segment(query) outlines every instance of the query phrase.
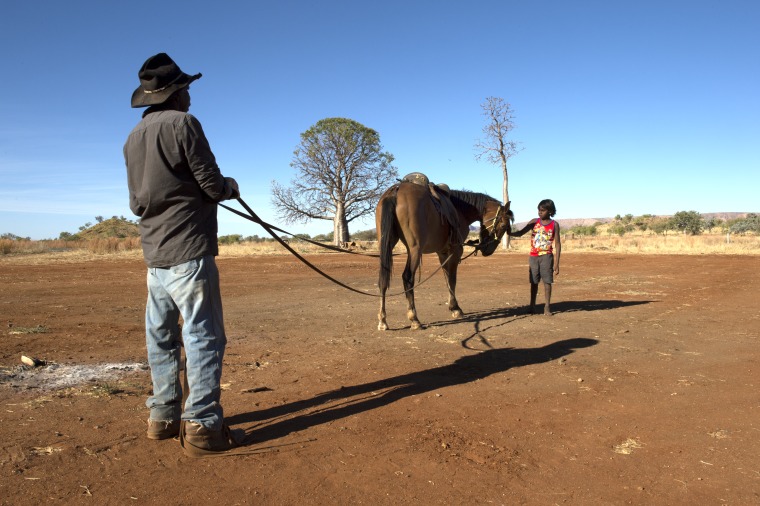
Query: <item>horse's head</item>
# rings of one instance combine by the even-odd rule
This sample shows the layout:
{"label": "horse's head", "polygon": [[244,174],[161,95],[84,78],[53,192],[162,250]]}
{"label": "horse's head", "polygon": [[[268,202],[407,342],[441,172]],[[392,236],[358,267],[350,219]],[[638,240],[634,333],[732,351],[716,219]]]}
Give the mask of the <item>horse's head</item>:
{"label": "horse's head", "polygon": [[494,205],[488,206],[483,216],[480,233],[480,251],[483,256],[489,256],[494,253],[504,234],[510,232],[514,217],[513,213],[510,209],[510,201],[503,206],[493,201]]}

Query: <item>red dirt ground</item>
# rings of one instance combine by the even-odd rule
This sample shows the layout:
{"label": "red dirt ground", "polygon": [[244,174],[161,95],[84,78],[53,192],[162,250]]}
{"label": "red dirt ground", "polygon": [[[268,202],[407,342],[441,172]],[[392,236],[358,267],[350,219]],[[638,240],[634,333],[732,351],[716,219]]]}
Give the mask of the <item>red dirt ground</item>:
{"label": "red dirt ground", "polygon": [[[177,440],[151,441],[144,437],[149,376],[145,369],[64,389],[51,389],[34,370],[20,370],[20,355],[31,355],[61,366],[145,362],[143,327],[145,270],[141,260],[103,260],[24,266],[11,258],[1,259],[0,412],[0,504],[95,501],[99,504],[423,504],[760,504],[760,300],[760,259],[755,256],[648,256],[566,253],[554,291],[554,317],[524,315],[528,298],[527,257],[500,252],[489,258],[473,257],[461,264],[458,297],[466,318],[450,321],[441,273],[417,290],[417,308],[425,329],[409,331],[403,298],[390,299],[387,332],[376,331],[378,302],[330,284],[288,256],[219,258],[229,343],[225,360],[223,401],[228,423],[251,437],[247,455],[196,460],[184,457]],[[328,254],[309,257],[321,268],[358,288],[375,294],[376,260]],[[399,292],[401,267],[397,264],[391,291]],[[423,276],[433,270],[434,257],[426,257]]]}

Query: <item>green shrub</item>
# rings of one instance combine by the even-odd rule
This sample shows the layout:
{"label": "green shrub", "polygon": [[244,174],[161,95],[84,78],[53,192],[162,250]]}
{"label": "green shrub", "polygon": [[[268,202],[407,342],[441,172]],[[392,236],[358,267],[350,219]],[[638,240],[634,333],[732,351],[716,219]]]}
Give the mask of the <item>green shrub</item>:
{"label": "green shrub", "polygon": [[242,236],[241,234],[230,234],[232,235],[219,236],[217,241],[221,244],[233,244],[241,242]]}

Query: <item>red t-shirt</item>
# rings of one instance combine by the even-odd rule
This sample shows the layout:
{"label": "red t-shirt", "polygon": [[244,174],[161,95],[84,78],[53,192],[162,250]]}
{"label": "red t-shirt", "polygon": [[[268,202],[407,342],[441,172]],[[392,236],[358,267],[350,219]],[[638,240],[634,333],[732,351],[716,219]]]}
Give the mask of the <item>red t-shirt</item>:
{"label": "red t-shirt", "polygon": [[540,256],[553,253],[553,239],[555,231],[555,221],[551,220],[547,225],[542,225],[540,218],[535,224],[532,230],[530,256]]}

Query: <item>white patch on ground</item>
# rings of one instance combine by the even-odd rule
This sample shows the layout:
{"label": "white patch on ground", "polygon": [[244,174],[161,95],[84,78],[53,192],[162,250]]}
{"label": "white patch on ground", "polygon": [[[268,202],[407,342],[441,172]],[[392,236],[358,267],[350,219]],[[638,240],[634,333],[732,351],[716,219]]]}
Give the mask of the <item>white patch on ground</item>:
{"label": "white patch on ground", "polygon": [[148,370],[148,365],[144,363],[114,363],[81,365],[71,364],[53,364],[37,367],[20,366],[11,368],[5,367],[0,367],[0,385],[16,388],[29,389],[33,388],[49,390],[65,389],[89,382],[107,382],[117,380],[129,373]]}

